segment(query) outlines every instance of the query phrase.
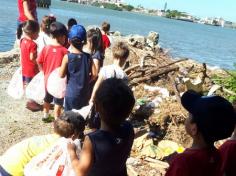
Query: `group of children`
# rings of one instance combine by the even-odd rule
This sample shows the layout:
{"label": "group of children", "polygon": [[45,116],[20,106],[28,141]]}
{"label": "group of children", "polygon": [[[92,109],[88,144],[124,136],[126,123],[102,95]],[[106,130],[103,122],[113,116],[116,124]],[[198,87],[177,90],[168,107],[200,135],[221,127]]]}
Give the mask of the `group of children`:
{"label": "group of children", "polygon": [[[68,150],[73,168],[77,176],[91,175],[95,176],[123,176],[127,175],[126,166],[126,161],[130,153],[134,138],[134,131],[131,123],[126,120],[132,110],[135,103],[133,93],[127,84],[128,79],[122,68],[129,55],[129,48],[122,42],[118,42],[112,47],[113,59],[113,65],[103,66],[106,47],[111,46],[107,34],[111,25],[105,22],[102,26],[102,32],[99,28],[87,30],[73,19],[68,20],[68,28],[51,16],[45,16],[40,27],[41,33],[38,39],[39,27],[38,22],[32,21],[27,21],[23,26],[23,36],[20,41],[23,80],[27,85],[39,70],[43,70],[46,84],[47,84],[47,78],[54,69],[60,68],[60,76],[68,78],[65,100],[56,98],[51,95],[46,91],[46,95],[44,99],[44,118],[47,118],[49,111],[51,102],[54,101],[54,115],[56,120],[54,122],[54,130],[59,136],[76,138],[82,134],[84,129],[85,123],[78,114],[76,115],[69,110],[75,109],[79,109],[89,103],[93,103],[97,113],[98,111],[101,121],[101,128],[90,133],[85,136],[82,149],[80,154],[80,158],[77,158],[75,144],[68,144]],[[181,154],[176,155],[171,159],[169,168],[165,176],[236,176],[236,114],[232,105],[225,99],[219,96],[203,96],[193,91],[188,91],[183,94],[181,99],[183,107],[189,112],[189,116],[186,120],[185,124],[187,133],[193,138],[193,145]],[[29,153],[27,147],[23,147],[17,152],[10,148],[2,157],[0,161],[0,175],[6,176],[13,175],[23,175],[23,169],[25,164],[34,156],[50,145],[57,136],[41,147],[33,145],[36,149],[29,149],[36,152]],[[217,150],[214,146],[214,142],[230,137],[233,132],[232,138],[227,141]],[[43,39],[39,44],[45,45],[40,50],[34,40],[39,40]],[[20,160],[13,161],[7,159],[13,157],[12,154]],[[26,159],[22,160],[22,156],[27,153]],[[61,112],[63,105],[65,111],[62,115]],[[23,148],[27,148],[26,152],[21,152]],[[24,145],[31,141],[29,138]],[[18,144],[19,148],[23,144]]]}

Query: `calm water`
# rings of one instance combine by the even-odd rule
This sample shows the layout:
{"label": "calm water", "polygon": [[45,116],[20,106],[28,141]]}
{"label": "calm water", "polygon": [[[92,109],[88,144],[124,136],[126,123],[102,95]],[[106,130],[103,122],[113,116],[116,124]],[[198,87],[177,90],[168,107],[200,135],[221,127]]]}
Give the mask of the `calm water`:
{"label": "calm water", "polygon": [[[73,17],[80,21],[80,23],[86,26],[89,25],[100,25],[105,20],[109,21],[112,26],[112,31],[120,30],[122,34],[135,34],[147,35],[151,31],[156,31],[160,33],[160,43],[162,47],[170,49],[171,54],[175,57],[185,57],[192,58],[201,62],[205,62],[209,64],[231,69],[233,68],[233,63],[236,63],[236,30],[222,28],[191,23],[150,16],[128,13],[96,8],[94,7],[82,6],[72,3],[53,1],[52,9],[38,9],[39,20],[43,15],[51,13],[55,14],[58,20],[65,23],[71,17]],[[18,14],[17,9],[17,0],[9,0],[5,1],[1,0],[0,9],[1,14],[0,17],[0,51],[5,51],[11,49],[15,38],[16,19]]]}

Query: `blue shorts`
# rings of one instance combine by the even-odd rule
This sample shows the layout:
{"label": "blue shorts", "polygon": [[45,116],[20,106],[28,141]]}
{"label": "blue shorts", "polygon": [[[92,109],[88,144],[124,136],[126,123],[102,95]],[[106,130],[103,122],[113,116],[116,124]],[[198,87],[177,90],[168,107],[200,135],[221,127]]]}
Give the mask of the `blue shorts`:
{"label": "blue shorts", "polygon": [[53,102],[54,102],[54,104],[61,106],[63,106],[64,100],[64,98],[61,98],[61,99],[53,97],[53,96],[46,91],[46,96],[45,94],[44,102],[49,103],[49,104]]}
{"label": "blue shorts", "polygon": [[34,77],[28,77],[22,76],[23,82],[25,84],[26,84],[30,83],[33,78]]}
{"label": "blue shorts", "polygon": [[12,176],[6,171],[5,170],[0,164],[0,176]]}

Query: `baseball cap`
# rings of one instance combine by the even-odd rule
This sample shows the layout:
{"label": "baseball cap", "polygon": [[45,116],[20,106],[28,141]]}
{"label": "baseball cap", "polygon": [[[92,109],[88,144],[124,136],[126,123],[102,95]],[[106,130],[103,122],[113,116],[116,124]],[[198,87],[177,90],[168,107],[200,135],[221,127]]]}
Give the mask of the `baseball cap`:
{"label": "baseball cap", "polygon": [[85,41],[86,39],[86,32],[85,28],[81,25],[76,24],[78,25],[73,25],[70,30],[68,36],[68,37],[70,40],[75,37],[78,37],[81,41]]}
{"label": "baseball cap", "polygon": [[200,94],[192,90],[188,90],[190,91],[185,92],[181,98],[181,102],[183,106],[188,112],[192,114],[193,118],[193,121],[196,123],[199,130],[202,134],[205,140],[209,142],[214,142],[218,140],[224,139],[230,136],[231,136],[232,133],[234,129],[236,121],[236,114],[234,109],[231,103],[224,98],[220,96],[203,96]]}

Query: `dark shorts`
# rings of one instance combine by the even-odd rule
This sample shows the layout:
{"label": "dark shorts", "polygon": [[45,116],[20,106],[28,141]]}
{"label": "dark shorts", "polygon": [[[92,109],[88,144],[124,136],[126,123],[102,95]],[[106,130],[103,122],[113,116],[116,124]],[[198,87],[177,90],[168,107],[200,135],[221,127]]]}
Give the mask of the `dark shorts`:
{"label": "dark shorts", "polygon": [[26,84],[30,83],[33,78],[34,77],[28,77],[22,76],[23,82],[25,84]]}
{"label": "dark shorts", "polygon": [[54,97],[46,91],[46,96],[45,94],[44,102],[49,103],[55,102],[53,103],[60,106],[63,106],[64,98],[59,99]]}
{"label": "dark shorts", "polygon": [[7,170],[6,172],[5,170],[0,164],[0,176],[11,176],[8,172],[7,174]]}
{"label": "dark shorts", "polygon": [[78,97],[65,97],[65,111],[69,111],[73,109],[78,109],[76,110],[80,109],[85,106],[88,105],[88,100],[83,100]]}

